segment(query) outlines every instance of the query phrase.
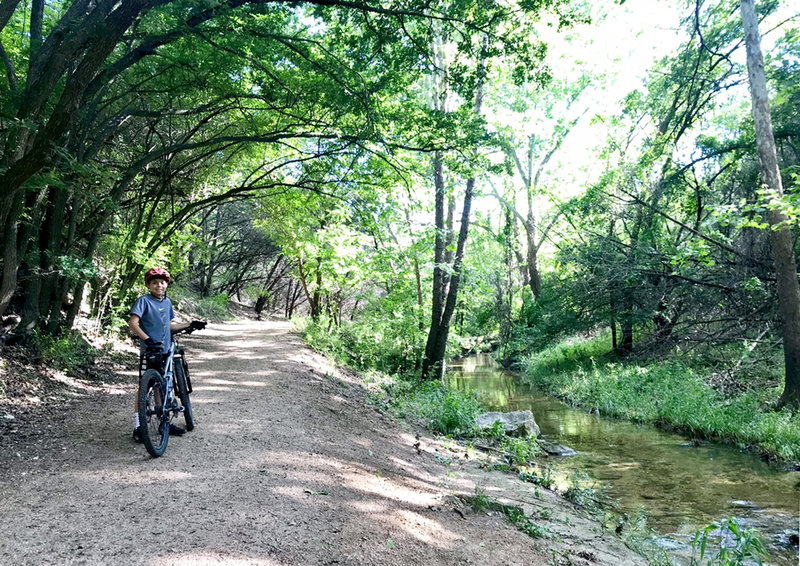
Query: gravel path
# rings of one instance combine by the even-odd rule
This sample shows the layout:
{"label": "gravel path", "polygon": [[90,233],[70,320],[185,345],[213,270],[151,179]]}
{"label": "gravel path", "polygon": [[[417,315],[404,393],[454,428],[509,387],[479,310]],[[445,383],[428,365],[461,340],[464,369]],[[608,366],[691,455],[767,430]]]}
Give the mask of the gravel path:
{"label": "gravel path", "polygon": [[[183,340],[191,367],[196,430],[180,438],[171,438],[165,455],[155,460],[130,439],[135,373],[120,385],[75,392],[73,399],[27,411],[0,406],[6,424],[0,431],[0,565],[122,564],[175,565],[448,565],[645,564],[615,538],[597,533],[597,526],[557,495],[518,481],[508,474],[488,472],[461,450],[448,448],[369,407],[361,383],[307,348],[288,323],[275,321],[241,321],[214,325]],[[551,536],[534,539],[518,531],[500,512],[475,512],[454,495],[474,495],[476,485],[492,497],[523,506],[528,513],[540,515]]]}

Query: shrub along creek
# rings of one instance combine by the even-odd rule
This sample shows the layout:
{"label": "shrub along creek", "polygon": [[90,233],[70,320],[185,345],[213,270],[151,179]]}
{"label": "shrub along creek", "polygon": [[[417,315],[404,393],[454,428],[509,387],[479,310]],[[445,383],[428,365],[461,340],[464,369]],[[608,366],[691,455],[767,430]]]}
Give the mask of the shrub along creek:
{"label": "shrub along creek", "polygon": [[797,553],[798,473],[763,461],[755,455],[716,443],[697,441],[648,426],[607,418],[572,408],[524,383],[519,377],[502,369],[487,355],[478,355],[453,362],[449,367],[448,384],[461,390],[472,391],[488,409],[503,411],[532,410],[544,440],[568,446],[579,452],[573,456],[548,460],[557,486],[582,491],[608,513],[606,520],[619,525],[646,521],[646,525],[658,533],[651,538],[676,563],[687,563],[692,553],[691,542],[695,533],[713,522],[735,517],[743,527],[757,530],[769,553],[769,563],[782,565],[797,564]]}

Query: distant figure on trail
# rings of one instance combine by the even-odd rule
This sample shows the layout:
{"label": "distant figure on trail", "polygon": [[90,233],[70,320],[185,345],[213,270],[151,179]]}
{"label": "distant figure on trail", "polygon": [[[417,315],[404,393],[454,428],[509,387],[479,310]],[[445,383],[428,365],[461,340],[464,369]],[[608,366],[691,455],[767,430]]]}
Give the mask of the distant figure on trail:
{"label": "distant figure on trail", "polygon": [[269,294],[260,294],[257,299],[254,306],[254,310],[256,314],[256,320],[262,320],[262,313],[265,308],[270,297]]}
{"label": "distant figure on trail", "polygon": [[[172,281],[171,275],[165,268],[155,268],[147,271],[144,277],[144,282],[151,293],[139,297],[130,312],[129,328],[132,333],[140,339],[140,376],[142,371],[142,361],[147,350],[159,350],[164,353],[169,352],[172,340],[172,332],[191,327],[194,331],[206,327],[206,322],[193,320],[189,323],[173,323],[174,313],[171,301],[166,295],[167,288]],[[139,397],[137,394],[135,402],[135,424],[132,438],[137,442],[141,442],[141,434],[139,418]],[[182,436],[187,430],[170,423],[170,435]]]}

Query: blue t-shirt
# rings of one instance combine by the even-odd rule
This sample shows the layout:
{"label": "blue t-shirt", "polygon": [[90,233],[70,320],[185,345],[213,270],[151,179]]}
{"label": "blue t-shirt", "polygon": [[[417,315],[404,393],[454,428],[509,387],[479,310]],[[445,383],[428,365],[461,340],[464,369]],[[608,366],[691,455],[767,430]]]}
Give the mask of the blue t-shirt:
{"label": "blue t-shirt", "polygon": [[[171,343],[171,336],[170,327],[171,321],[174,317],[174,312],[172,304],[167,296],[160,300],[149,294],[143,296],[138,299],[131,310],[131,315],[137,315],[140,319],[140,326],[145,333],[154,341],[163,343],[163,351],[168,353]],[[141,344],[142,351],[146,348],[144,341],[142,339]]]}

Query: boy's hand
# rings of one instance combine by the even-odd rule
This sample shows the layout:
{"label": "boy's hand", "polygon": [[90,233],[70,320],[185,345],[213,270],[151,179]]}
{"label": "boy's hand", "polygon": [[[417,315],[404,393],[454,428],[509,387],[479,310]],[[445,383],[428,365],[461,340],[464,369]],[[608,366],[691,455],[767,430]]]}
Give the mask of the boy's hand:
{"label": "boy's hand", "polygon": [[151,338],[148,338],[144,340],[145,345],[149,348],[154,348],[159,346],[162,344],[157,342]]}
{"label": "boy's hand", "polygon": [[206,328],[207,323],[206,321],[192,320],[189,326],[190,331],[198,330],[202,330]]}

